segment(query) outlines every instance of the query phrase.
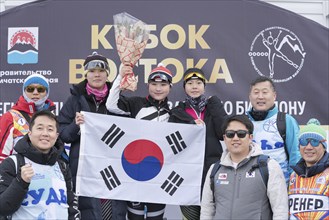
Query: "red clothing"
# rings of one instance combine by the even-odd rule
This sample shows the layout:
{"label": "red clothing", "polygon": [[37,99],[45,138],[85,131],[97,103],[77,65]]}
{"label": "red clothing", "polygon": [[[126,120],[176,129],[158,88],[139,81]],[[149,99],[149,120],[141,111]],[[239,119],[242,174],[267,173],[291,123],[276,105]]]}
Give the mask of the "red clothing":
{"label": "red clothing", "polygon": [[[1,118],[0,129],[0,163],[7,157],[12,154],[14,146],[18,140],[28,133],[29,129],[29,123],[24,117],[21,112],[24,112],[30,117],[37,111],[34,103],[32,102],[28,103],[23,96],[20,96],[16,104],[7,112],[3,114]],[[51,100],[47,99],[45,103],[46,109],[51,111],[55,109],[55,105]]]}

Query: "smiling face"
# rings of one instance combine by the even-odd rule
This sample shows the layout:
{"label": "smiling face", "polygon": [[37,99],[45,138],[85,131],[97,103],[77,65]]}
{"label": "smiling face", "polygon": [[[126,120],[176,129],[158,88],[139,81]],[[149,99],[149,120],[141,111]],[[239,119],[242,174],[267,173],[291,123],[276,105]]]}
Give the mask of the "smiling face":
{"label": "smiling face", "polygon": [[235,162],[239,162],[245,158],[246,158],[249,153],[250,149],[250,145],[252,141],[252,134],[249,134],[247,127],[242,123],[238,121],[231,121],[228,125],[225,131],[236,131],[242,130],[243,131],[247,131],[247,133],[245,137],[241,138],[240,139],[236,133],[233,138],[229,138],[224,133],[224,141],[227,147],[227,149],[231,154],[231,159]]}
{"label": "smiling face", "polygon": [[103,89],[105,84],[106,84],[107,78],[107,72],[105,69],[99,68],[94,68],[96,69],[92,69],[88,70],[87,75],[86,73],[86,78],[88,82],[88,83],[91,87],[95,89],[101,90]]}
{"label": "smiling face", "polygon": [[25,92],[26,96],[34,102],[35,102],[43,98],[47,95],[47,92],[45,87],[39,84],[30,84],[25,88]]}
{"label": "smiling face", "polygon": [[273,88],[270,82],[266,81],[262,82],[260,82],[251,87],[251,90],[249,96],[250,101],[253,108],[258,111],[266,111],[270,109],[273,106],[276,99],[276,93]]}
{"label": "smiling face", "polygon": [[162,101],[167,97],[169,93],[171,88],[169,82],[160,81],[162,82],[160,82],[150,81],[148,84],[149,95],[155,100],[160,101]]}
{"label": "smiling face", "polygon": [[191,79],[187,81],[185,85],[185,90],[186,94],[192,97],[193,98],[197,98],[204,94],[205,90],[205,86],[202,80],[198,79]]}
{"label": "smiling face", "polygon": [[59,134],[57,133],[56,122],[56,121],[46,116],[42,115],[36,118],[32,127],[28,134],[28,135],[33,146],[37,148],[40,152],[44,153],[48,153],[50,150],[54,145],[57,139]]}
{"label": "smiling face", "polygon": [[325,148],[323,146],[321,142],[319,142],[318,146],[314,147],[309,143],[305,146],[299,145],[302,158],[304,159],[307,166],[308,167],[310,167],[316,164],[323,156],[325,152]]}

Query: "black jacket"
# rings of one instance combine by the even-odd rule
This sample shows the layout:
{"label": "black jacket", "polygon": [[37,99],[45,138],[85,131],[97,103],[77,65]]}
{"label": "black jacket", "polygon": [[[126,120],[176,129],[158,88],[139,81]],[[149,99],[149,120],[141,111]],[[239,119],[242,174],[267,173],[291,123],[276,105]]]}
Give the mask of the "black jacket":
{"label": "black jacket", "polygon": [[[211,164],[212,164],[219,160],[223,151],[220,140],[223,140],[223,135],[221,129],[224,120],[227,114],[221,101],[217,96],[212,96],[208,101],[205,111],[204,120],[206,127],[206,138],[205,153],[203,173],[202,180],[202,187],[204,182],[207,172]],[[190,115],[184,110],[189,106],[184,102],[179,102],[178,106],[177,106],[171,110],[171,115],[168,122],[192,124],[195,124],[194,118]]]}
{"label": "black jacket", "polygon": [[[22,202],[24,199],[28,190],[30,183],[26,183],[17,173],[16,167],[14,161],[10,158],[6,158],[0,165],[0,215],[10,215],[17,211],[20,207]],[[63,143],[58,139],[54,146],[53,146],[48,154],[44,154],[39,151],[31,145],[28,135],[25,135],[22,139],[18,141],[14,148],[16,152],[36,163],[44,165],[48,165],[53,166],[57,161],[60,163],[66,163],[58,160],[62,160],[61,155],[64,150]],[[67,191],[67,202],[69,206],[68,213],[69,219],[80,219],[80,213],[78,209],[77,210],[78,201],[77,197],[74,193],[72,183],[72,178],[71,173],[67,165],[64,171],[62,172],[66,183]]]}
{"label": "black jacket", "polygon": [[[63,106],[59,114],[58,119],[60,126],[60,138],[66,143],[71,144],[70,149],[70,166],[72,174],[74,189],[75,191],[76,181],[76,177],[79,158],[80,140],[80,127],[76,125],[75,120],[76,112],[84,111],[89,112],[104,114],[110,114],[107,110],[105,105],[108,94],[102,103],[96,103],[94,95],[88,95],[86,90],[86,86],[87,80],[85,80],[80,83],[72,86],[74,87],[71,90],[71,95],[67,100]],[[83,219],[101,219],[101,212],[100,199],[91,198],[87,197],[79,197],[79,209],[81,213]],[[108,81],[108,88],[110,91],[111,85]]]}

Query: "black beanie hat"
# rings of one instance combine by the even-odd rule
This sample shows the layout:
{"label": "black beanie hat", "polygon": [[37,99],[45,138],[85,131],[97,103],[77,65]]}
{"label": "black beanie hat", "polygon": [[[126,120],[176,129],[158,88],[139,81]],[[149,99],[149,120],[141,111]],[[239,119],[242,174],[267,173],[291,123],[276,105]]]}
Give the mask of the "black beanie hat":
{"label": "black beanie hat", "polygon": [[96,52],[93,52],[92,55],[87,56],[87,57],[84,62],[83,66],[85,67],[86,65],[87,64],[92,61],[94,60],[98,60],[102,61],[108,65],[108,61],[107,61],[106,57],[105,57],[101,55]]}
{"label": "black beanie hat", "polygon": [[190,68],[185,71],[183,79],[184,79],[184,83],[183,86],[185,87],[186,82],[192,79],[198,79],[202,80],[205,85],[206,79],[204,73],[201,69],[197,68]]}

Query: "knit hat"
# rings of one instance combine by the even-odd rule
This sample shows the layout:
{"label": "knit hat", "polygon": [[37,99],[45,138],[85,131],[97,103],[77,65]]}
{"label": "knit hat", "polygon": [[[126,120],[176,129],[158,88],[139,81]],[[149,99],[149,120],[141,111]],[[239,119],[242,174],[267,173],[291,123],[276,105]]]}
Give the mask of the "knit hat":
{"label": "knit hat", "polygon": [[306,139],[310,138],[315,139],[320,141],[324,141],[322,143],[326,150],[327,148],[326,131],[320,126],[320,122],[316,119],[315,118],[311,118],[307,123],[307,125],[303,127],[300,131],[299,139]]}
{"label": "knit hat", "polygon": [[24,92],[26,87],[32,84],[39,84],[45,87],[48,94],[49,92],[49,84],[47,79],[43,76],[39,74],[34,74],[29,76],[24,80],[23,87],[23,94]]}
{"label": "knit hat", "polygon": [[185,87],[186,82],[192,79],[198,79],[202,80],[205,85],[206,79],[204,73],[201,69],[197,68],[190,68],[186,70],[184,74],[184,82],[183,86]]}
{"label": "knit hat", "polygon": [[152,70],[148,78],[148,82],[151,81],[166,81],[170,83],[172,82],[172,74],[170,70],[165,67],[164,66],[161,62],[157,67]]}
{"label": "knit hat", "polygon": [[84,65],[84,70],[87,71],[91,69],[99,68],[107,70],[108,73],[109,69],[109,65],[106,57],[105,57],[101,55],[96,52],[93,52],[92,55],[87,56],[87,57],[84,62],[83,67]]}
{"label": "knit hat", "polygon": [[[33,101],[38,111],[44,107],[45,103],[48,98],[50,89],[49,86],[48,80],[43,76],[39,74],[35,74],[31,75],[24,80],[23,87],[23,95],[24,99],[29,103]],[[38,84],[44,86],[46,89],[46,94],[44,97],[37,101],[34,101],[28,97],[25,91],[26,87],[32,84]]]}

